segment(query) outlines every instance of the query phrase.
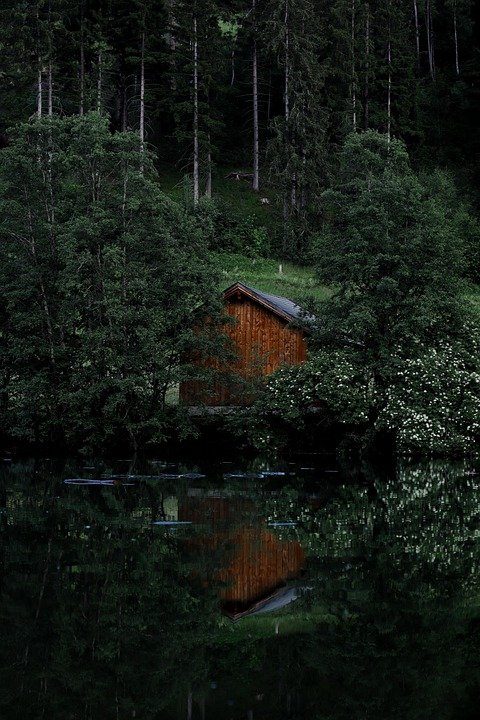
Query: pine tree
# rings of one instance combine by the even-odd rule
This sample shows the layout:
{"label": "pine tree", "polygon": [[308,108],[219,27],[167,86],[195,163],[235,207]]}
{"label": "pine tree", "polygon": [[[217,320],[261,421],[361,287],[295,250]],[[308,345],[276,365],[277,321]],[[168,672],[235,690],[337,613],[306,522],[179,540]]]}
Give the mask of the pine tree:
{"label": "pine tree", "polygon": [[321,92],[325,71],[321,56],[321,50],[325,42],[321,20],[310,0],[285,0],[280,4],[265,6],[264,24],[269,40],[271,51],[277,57],[283,76],[283,116],[274,122],[274,136],[270,146],[271,174],[282,194],[284,230],[283,253],[294,253],[305,248],[306,242],[305,234],[308,203],[313,203],[326,176],[324,144],[326,121]]}
{"label": "pine tree", "polygon": [[219,24],[220,13],[215,0],[197,0],[193,3],[176,0],[171,0],[168,8],[170,23],[169,31],[170,37],[171,67],[175,70],[171,80],[174,88],[172,103],[172,111],[176,124],[175,134],[181,148],[183,158],[187,167],[192,166],[193,202],[196,206],[202,193],[211,191],[212,136],[216,128],[216,124],[212,109],[212,94],[215,88],[215,78],[216,68],[220,60],[221,35]]}

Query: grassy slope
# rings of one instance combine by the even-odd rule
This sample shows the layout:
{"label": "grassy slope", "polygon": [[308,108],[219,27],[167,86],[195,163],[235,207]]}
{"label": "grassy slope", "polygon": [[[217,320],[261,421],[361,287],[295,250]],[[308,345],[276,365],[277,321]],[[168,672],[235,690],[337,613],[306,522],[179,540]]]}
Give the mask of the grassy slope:
{"label": "grassy slope", "polygon": [[480,285],[472,285],[466,297],[468,301],[472,304],[476,316],[480,319]]}
{"label": "grassy slope", "polygon": [[285,635],[304,634],[312,632],[319,623],[335,624],[338,620],[323,607],[317,607],[309,611],[302,608],[290,607],[276,612],[244,617],[234,624],[229,619],[223,619],[218,628],[217,642],[237,644],[241,642],[271,638],[277,635]]}
{"label": "grassy slope", "polygon": [[288,263],[283,263],[281,268],[276,260],[256,257],[249,257],[237,254],[225,253],[217,253],[216,258],[222,277],[222,290],[237,280],[266,292],[287,297],[300,304],[308,298],[323,300],[329,295],[328,289],[316,284],[313,269]]}
{"label": "grassy slope", "polygon": [[[329,293],[327,289],[316,284],[313,269],[289,263],[282,263],[281,273],[279,269],[279,262],[274,259],[247,256],[225,252],[215,254],[222,277],[221,288],[223,290],[235,281],[240,281],[266,292],[287,297],[301,304],[306,298],[325,299]],[[237,216],[252,218],[270,234],[277,232],[281,223],[275,198],[275,193],[270,189],[262,189],[259,194],[253,192],[248,182],[230,179],[226,176],[233,170],[243,170],[240,168],[216,168],[213,179],[213,188],[215,200],[233,209]],[[159,165],[159,171],[162,188],[172,199],[182,203],[188,201],[191,190],[180,172],[167,165]],[[268,198],[270,204],[266,205],[260,202],[260,198]]]}
{"label": "grassy slope", "polygon": [[[300,304],[308,298],[323,300],[329,296],[329,289],[316,284],[313,269],[289,263],[283,263],[281,274],[279,270],[279,263],[275,259],[255,258],[229,253],[216,253],[222,277],[222,290],[237,280],[266,292],[287,297]],[[278,232],[281,220],[275,198],[275,192],[271,189],[262,189],[260,194],[254,193],[247,182],[233,180],[226,177],[232,170],[243,170],[237,168],[216,168],[213,177],[213,189],[215,199],[234,209],[237,215],[253,218],[270,233]],[[176,170],[169,165],[160,165],[159,171],[162,187],[167,194],[179,202],[185,202],[192,192],[186,184],[181,172]],[[480,318],[480,286],[473,285],[469,290],[466,298],[473,306]],[[270,205],[261,205],[260,197],[266,197],[270,200]]]}

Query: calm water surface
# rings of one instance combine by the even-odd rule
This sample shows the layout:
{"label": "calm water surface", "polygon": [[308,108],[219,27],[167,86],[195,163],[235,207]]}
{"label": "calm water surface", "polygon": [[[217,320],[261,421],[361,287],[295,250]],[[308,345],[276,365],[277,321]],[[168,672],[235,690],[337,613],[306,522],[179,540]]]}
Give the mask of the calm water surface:
{"label": "calm water surface", "polygon": [[126,461],[105,465],[37,461],[0,464],[0,718],[91,719],[126,718],[257,720],[277,719],[474,720],[480,716],[480,477],[474,464],[441,462],[428,465],[401,465],[389,475],[340,469],[326,458],[305,455],[293,463],[252,461],[247,468],[231,463],[149,463],[139,468]]}

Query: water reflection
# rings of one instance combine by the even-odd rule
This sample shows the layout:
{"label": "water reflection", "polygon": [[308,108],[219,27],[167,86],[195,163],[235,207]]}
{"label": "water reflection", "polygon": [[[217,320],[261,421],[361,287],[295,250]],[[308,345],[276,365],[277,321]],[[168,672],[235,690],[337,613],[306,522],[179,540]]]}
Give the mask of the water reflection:
{"label": "water reflection", "polygon": [[[469,465],[446,463],[399,467],[394,476],[379,475],[367,470],[357,483],[317,466],[304,472],[299,466],[251,467],[245,475],[237,470],[167,467],[162,462],[136,473],[111,468],[55,466],[51,461],[3,466],[0,478],[0,631],[0,718],[105,718],[226,719],[303,718],[311,720],[365,718],[472,720],[478,717],[480,614],[480,479]],[[65,479],[112,480],[108,483],[64,484]]]}

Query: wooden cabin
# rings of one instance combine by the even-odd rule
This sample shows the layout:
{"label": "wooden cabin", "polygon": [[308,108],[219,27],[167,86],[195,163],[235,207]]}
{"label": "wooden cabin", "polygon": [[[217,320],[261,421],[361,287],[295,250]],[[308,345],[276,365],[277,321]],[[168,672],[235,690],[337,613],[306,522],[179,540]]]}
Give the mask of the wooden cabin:
{"label": "wooden cabin", "polygon": [[283,365],[295,365],[304,362],[307,356],[306,336],[308,332],[302,320],[302,309],[289,299],[269,294],[248,286],[240,282],[236,282],[224,291],[225,312],[232,319],[231,323],[225,324],[222,330],[230,340],[237,359],[227,367],[220,367],[213,358],[206,362],[205,367],[215,368],[226,377],[207,389],[205,382],[189,381],[180,385],[180,400],[189,405],[207,405],[211,406],[246,405],[252,402],[252,383],[272,373]]}

